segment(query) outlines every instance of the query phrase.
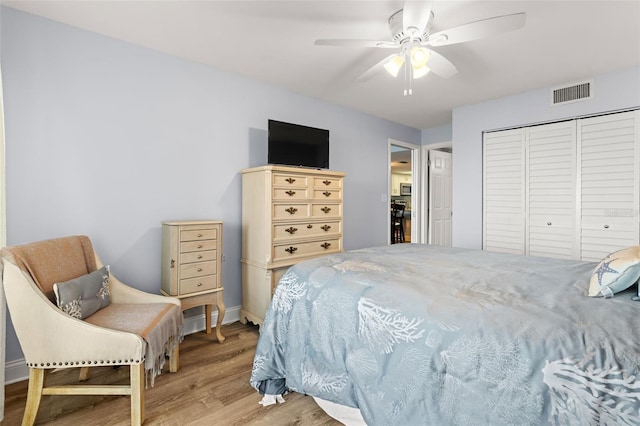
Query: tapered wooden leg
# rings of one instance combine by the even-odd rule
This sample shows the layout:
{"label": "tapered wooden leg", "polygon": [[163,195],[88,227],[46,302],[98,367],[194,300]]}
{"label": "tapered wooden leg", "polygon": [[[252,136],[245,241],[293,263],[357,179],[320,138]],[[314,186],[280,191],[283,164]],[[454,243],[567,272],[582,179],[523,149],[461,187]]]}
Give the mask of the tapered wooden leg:
{"label": "tapered wooden leg", "polygon": [[46,370],[35,368],[29,368],[29,380],[27,398],[25,409],[25,411],[22,422],[22,426],[32,426],[35,422],[42,394]]}
{"label": "tapered wooden leg", "polygon": [[169,369],[170,373],[174,373],[178,371],[179,369],[179,346],[177,343],[174,348],[171,352],[169,361],[170,361],[169,365]]}
{"label": "tapered wooden leg", "polygon": [[207,334],[211,334],[211,329],[212,321],[211,323],[212,309],[212,305],[210,304],[206,304],[205,307],[205,330]]}
{"label": "tapered wooden leg", "polygon": [[85,381],[89,379],[90,372],[90,368],[88,367],[81,367],[80,370],[79,377],[79,381]]}
{"label": "tapered wooden leg", "polygon": [[140,426],[144,422],[145,416],[144,406],[145,404],[145,395],[144,364],[135,364],[130,366],[131,403],[131,426]]}
{"label": "tapered wooden leg", "polygon": [[226,310],[223,300],[223,292],[219,291],[216,296],[217,301],[217,305],[218,314],[216,326],[216,335],[219,343],[223,343],[225,339],[221,332],[222,323]]}

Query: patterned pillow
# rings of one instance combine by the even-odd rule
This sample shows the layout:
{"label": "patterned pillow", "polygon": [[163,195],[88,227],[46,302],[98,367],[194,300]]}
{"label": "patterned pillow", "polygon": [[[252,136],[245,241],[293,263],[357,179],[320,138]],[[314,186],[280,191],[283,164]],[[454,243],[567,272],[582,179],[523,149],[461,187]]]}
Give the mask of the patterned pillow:
{"label": "patterned pillow", "polygon": [[640,246],[633,246],[610,254],[602,260],[594,271],[590,281],[590,285],[588,295],[592,297],[598,296],[611,297],[616,293],[624,290],[630,287],[640,279]]}
{"label": "patterned pillow", "polygon": [[53,286],[59,308],[70,316],[81,319],[87,318],[94,313],[110,304],[109,277],[109,266],[107,265],[89,274],[61,283],[57,283]]}

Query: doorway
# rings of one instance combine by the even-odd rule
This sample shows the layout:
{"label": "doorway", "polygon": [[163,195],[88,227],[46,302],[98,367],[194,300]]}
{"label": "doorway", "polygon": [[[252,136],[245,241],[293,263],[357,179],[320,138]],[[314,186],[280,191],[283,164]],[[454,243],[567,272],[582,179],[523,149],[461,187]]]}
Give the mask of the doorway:
{"label": "doorway", "polygon": [[[388,243],[403,243],[420,242],[422,228],[420,210],[421,205],[420,198],[421,191],[420,172],[420,146],[391,139],[389,139],[389,204],[387,208],[389,212],[388,219]],[[394,211],[399,211],[398,206],[402,211],[399,218],[394,217]]]}
{"label": "doorway", "polygon": [[450,141],[442,144],[433,144],[422,147],[423,168],[425,179],[425,225],[423,229],[422,241],[435,245],[446,246],[452,246],[452,145]]}

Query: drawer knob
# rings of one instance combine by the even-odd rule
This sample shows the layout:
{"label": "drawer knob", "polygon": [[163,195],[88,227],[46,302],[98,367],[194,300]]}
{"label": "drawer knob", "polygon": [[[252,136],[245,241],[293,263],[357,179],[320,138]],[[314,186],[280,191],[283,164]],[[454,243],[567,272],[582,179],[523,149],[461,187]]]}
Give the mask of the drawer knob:
{"label": "drawer knob", "polygon": [[203,256],[202,255],[198,255],[197,258],[198,259],[202,259]]}
{"label": "drawer knob", "polygon": [[608,223],[607,225],[606,223],[604,226],[605,229],[608,229],[609,227]]}
{"label": "drawer knob", "polygon": [[324,194],[322,195],[325,195],[325,197],[329,197],[331,194],[331,192],[327,191],[326,191],[322,193]]}
{"label": "drawer knob", "polygon": [[294,191],[288,190],[290,191],[286,191],[285,193],[290,196],[292,196],[296,194],[296,191]]}
{"label": "drawer knob", "polygon": [[299,209],[292,207],[290,207],[285,210],[285,211],[291,214],[291,215],[295,214],[298,210]]}
{"label": "drawer knob", "polygon": [[202,283],[200,282],[199,281],[197,285],[198,287],[202,286]]}
{"label": "drawer knob", "polygon": [[325,249],[325,250],[329,248],[331,245],[332,244],[326,242],[322,244],[321,243],[321,247]]}
{"label": "drawer knob", "polygon": [[285,249],[285,251],[291,254],[295,252],[296,250],[297,252],[297,247],[290,246],[290,247]]}
{"label": "drawer knob", "polygon": [[170,268],[175,268],[175,263],[177,262],[173,259],[171,259],[170,264]]}
{"label": "drawer knob", "polygon": [[285,231],[291,234],[293,234],[299,229],[292,227],[288,227],[290,228],[285,229]]}
{"label": "drawer knob", "polygon": [[197,272],[202,272],[202,268],[197,268]]}
{"label": "drawer knob", "polygon": [[312,224],[308,224],[307,227],[307,229],[312,229],[313,227],[313,225]]}
{"label": "drawer knob", "polygon": [[552,225],[552,222],[547,222],[547,225],[550,226]]}
{"label": "drawer knob", "polygon": [[331,210],[331,208],[326,206],[320,209],[325,213],[329,213]]}
{"label": "drawer knob", "polygon": [[332,183],[331,182],[330,180],[324,180],[323,183],[324,184],[327,186],[328,186]]}
{"label": "drawer knob", "polygon": [[197,248],[201,248],[204,246],[202,244],[198,244],[197,247]]}
{"label": "drawer knob", "polygon": [[196,235],[198,236],[196,237],[200,238],[204,235],[200,233]]}
{"label": "drawer knob", "polygon": [[331,226],[324,224],[326,225],[324,225],[320,228],[325,231],[325,232],[329,230],[330,228],[331,230]]}
{"label": "drawer knob", "polygon": [[284,180],[290,184],[293,184],[295,181],[296,180],[292,178],[288,178]]}

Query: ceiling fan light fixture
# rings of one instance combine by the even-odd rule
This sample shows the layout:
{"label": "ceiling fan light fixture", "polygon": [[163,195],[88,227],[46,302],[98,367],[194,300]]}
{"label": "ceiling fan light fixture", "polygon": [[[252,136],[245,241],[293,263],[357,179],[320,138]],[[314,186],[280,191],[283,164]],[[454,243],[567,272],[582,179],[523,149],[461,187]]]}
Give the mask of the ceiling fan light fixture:
{"label": "ceiling fan light fixture", "polygon": [[402,55],[397,54],[388,59],[383,65],[385,70],[392,76],[396,78],[405,61]]}
{"label": "ceiling fan light fixture", "polygon": [[413,79],[417,79],[422,77],[426,75],[430,72],[430,68],[429,68],[425,65],[424,65],[420,67],[413,67],[413,71],[412,76],[413,74]]}
{"label": "ceiling fan light fixture", "polygon": [[410,51],[411,64],[414,69],[422,67],[426,65],[430,57],[430,54],[428,50],[421,46],[413,46]]}

